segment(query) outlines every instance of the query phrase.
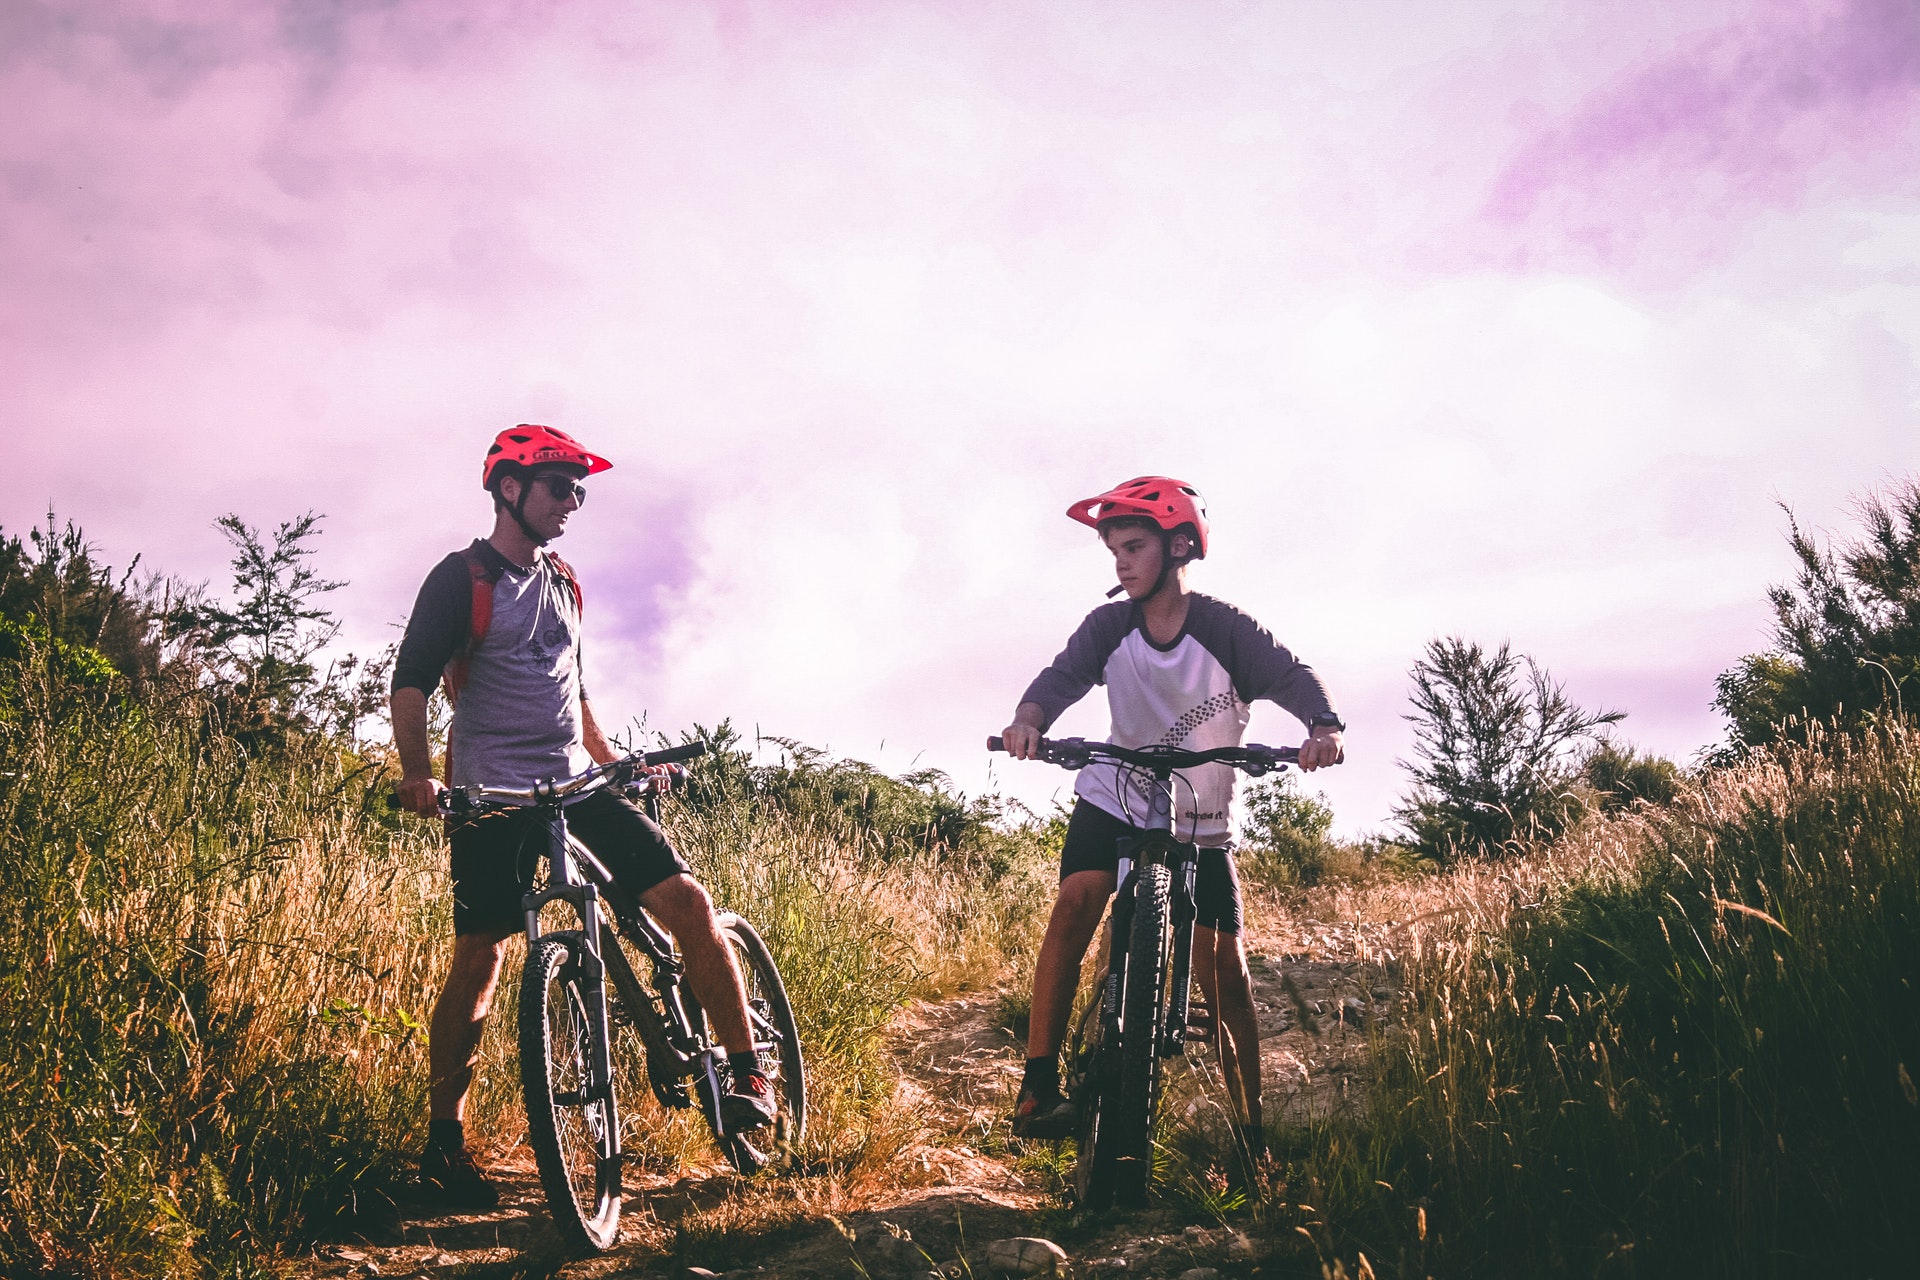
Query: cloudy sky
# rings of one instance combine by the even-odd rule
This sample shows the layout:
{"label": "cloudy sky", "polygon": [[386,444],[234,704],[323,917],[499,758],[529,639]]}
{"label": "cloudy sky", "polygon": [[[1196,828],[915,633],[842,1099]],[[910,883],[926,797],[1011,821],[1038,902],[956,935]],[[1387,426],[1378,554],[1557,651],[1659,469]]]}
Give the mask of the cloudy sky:
{"label": "cloudy sky", "polygon": [[[602,716],[670,729],[725,717],[888,765],[940,765],[970,790],[990,783],[981,741],[1112,580],[1108,556],[1062,513],[1069,502],[1143,471],[1188,477],[1210,500],[1217,546],[1195,585],[1243,606],[1325,674],[1351,724],[1349,765],[1320,777],[1346,831],[1379,826],[1401,787],[1407,667],[1434,635],[1513,641],[1589,703],[1627,709],[1626,737],[1682,758],[1718,736],[1712,676],[1766,641],[1765,587],[1789,573],[1779,502],[1816,527],[1845,531],[1848,495],[1920,470],[1920,9],[1909,2],[1332,2],[420,3],[48,4],[0,3],[0,363],[7,401],[0,525],[19,533],[52,503],[108,555],[222,582],[221,513],[268,525],[311,508],[327,514],[320,560],[356,648],[391,640],[432,561],[488,526],[478,458],[494,432],[523,419],[559,424],[616,461],[560,548],[587,579],[589,675]],[[999,766],[992,781],[1038,803],[1063,781],[1044,765]],[[1298,726],[1264,707],[1254,736],[1291,742]],[[1061,729],[1104,730],[1097,693]]]}

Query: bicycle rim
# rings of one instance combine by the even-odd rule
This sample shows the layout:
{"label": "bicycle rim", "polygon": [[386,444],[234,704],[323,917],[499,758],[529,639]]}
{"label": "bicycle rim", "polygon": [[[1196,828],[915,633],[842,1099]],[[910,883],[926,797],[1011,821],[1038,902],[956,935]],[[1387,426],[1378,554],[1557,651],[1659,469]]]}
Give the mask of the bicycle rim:
{"label": "bicycle rim", "polygon": [[[760,1068],[772,1084],[779,1103],[779,1115],[770,1127],[739,1134],[715,1135],[730,1163],[743,1174],[756,1172],[797,1149],[804,1138],[806,1118],[806,1088],[804,1058],[788,996],[768,948],[750,923],[736,914],[724,911],[717,916],[719,931],[733,955],[741,973]],[[708,1105],[702,1109],[711,1126],[715,1110]]]}
{"label": "bicycle rim", "polygon": [[617,1241],[621,1194],[618,1156],[608,1154],[617,1121],[614,1097],[588,1098],[592,1037],[598,1034],[574,961],[575,939],[555,933],[539,939],[530,950],[523,974],[520,1002],[520,1060],[529,1134],[547,1201],[562,1234],[594,1251],[606,1250]]}
{"label": "bicycle rim", "polygon": [[1169,912],[1170,876],[1166,866],[1154,864],[1139,869],[1122,1006],[1122,1035],[1118,1058],[1118,1100],[1104,1122],[1103,1141],[1113,1144],[1114,1192],[1117,1202],[1135,1207],[1145,1204],[1151,1179],[1154,1125],[1159,1093],[1159,1039],[1165,1008],[1165,991],[1170,945]]}

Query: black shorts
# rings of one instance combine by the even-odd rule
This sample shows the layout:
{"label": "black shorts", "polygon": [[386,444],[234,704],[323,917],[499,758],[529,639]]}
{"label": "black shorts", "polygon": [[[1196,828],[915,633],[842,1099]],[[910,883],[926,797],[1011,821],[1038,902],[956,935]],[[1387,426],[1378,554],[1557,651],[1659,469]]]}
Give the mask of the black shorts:
{"label": "black shorts", "polygon": [[[1079,871],[1117,872],[1118,859],[1117,839],[1146,833],[1081,797],[1071,813],[1061,859],[1061,879]],[[1195,887],[1196,924],[1224,933],[1238,935],[1244,926],[1241,893],[1234,857],[1229,850],[1201,848],[1198,853]]]}
{"label": "black shorts", "polygon": [[[522,900],[548,846],[538,809],[493,810],[471,818],[450,819],[447,825],[454,896],[453,922],[455,935],[519,931],[524,925]],[[565,808],[567,828],[611,871],[618,886],[636,898],[667,878],[690,871],[660,829],[635,803],[604,789]]]}

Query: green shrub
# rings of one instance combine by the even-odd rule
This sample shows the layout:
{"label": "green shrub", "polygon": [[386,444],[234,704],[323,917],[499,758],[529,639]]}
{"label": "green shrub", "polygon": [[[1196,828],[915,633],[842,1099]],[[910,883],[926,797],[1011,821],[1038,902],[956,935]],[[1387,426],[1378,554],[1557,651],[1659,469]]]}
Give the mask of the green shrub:
{"label": "green shrub", "polygon": [[1903,728],[1779,749],[1678,796],[1673,806],[1584,824],[1547,855],[1443,879],[1419,905],[1419,925],[1393,944],[1406,991],[1397,1034],[1379,1042],[1377,1091],[1365,1117],[1288,1138],[1292,1172],[1327,1192],[1314,1201],[1376,1257],[1402,1247],[1436,1274],[1795,1276],[1902,1274],[1920,1243],[1920,1096],[1913,1087],[1920,1035],[1920,745]]}
{"label": "green shrub", "polygon": [[1744,658],[1719,677],[1715,704],[1730,721],[1731,741],[1721,755],[1730,762],[1747,746],[1775,743],[1789,726],[1831,720],[1855,728],[1886,710],[1901,714],[1915,673],[1920,673],[1920,479],[1907,478],[1884,493],[1866,493],[1854,505],[1864,532],[1833,547],[1818,544],[1788,512],[1788,542],[1797,562],[1796,581],[1769,591],[1775,621],[1772,650]]}
{"label": "green shrub", "polygon": [[1256,882],[1274,887],[1310,887],[1321,881],[1331,851],[1329,838],[1334,815],[1322,792],[1308,797],[1300,788],[1297,777],[1289,771],[1250,783],[1241,793],[1244,809],[1237,860],[1244,875]]}
{"label": "green shrub", "polygon": [[1677,764],[1660,757],[1641,754],[1632,747],[1605,740],[1595,746],[1580,764],[1580,778],[1597,794],[1602,811],[1613,813],[1629,808],[1637,801],[1661,805],[1673,803],[1685,779]]}
{"label": "green shrub", "polygon": [[1494,651],[1456,636],[1434,640],[1411,670],[1415,759],[1407,763],[1412,787],[1395,812],[1421,853],[1443,863],[1464,857],[1492,857],[1512,853],[1558,834],[1579,813],[1569,756],[1578,744],[1625,717],[1621,711],[1589,712],[1575,705],[1542,666],[1504,644]]}

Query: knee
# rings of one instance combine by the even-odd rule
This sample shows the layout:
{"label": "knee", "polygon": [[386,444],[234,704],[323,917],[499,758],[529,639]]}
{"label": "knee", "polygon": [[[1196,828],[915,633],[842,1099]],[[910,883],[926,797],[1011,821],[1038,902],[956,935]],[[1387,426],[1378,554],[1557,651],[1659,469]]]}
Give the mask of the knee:
{"label": "knee", "polygon": [[450,967],[450,978],[455,981],[490,985],[497,977],[503,962],[506,946],[506,935],[469,934],[456,936]]}
{"label": "knee", "polygon": [[712,900],[703,886],[691,876],[682,874],[673,876],[650,889],[642,897],[643,905],[676,935],[690,928],[710,930],[714,914]]}
{"label": "knee", "polygon": [[1089,883],[1070,878],[1062,882],[1052,915],[1056,922],[1074,932],[1090,932],[1096,926],[1112,892],[1111,886],[1099,882]]}

